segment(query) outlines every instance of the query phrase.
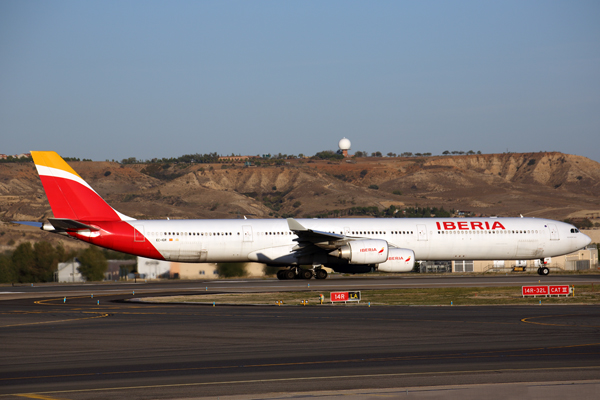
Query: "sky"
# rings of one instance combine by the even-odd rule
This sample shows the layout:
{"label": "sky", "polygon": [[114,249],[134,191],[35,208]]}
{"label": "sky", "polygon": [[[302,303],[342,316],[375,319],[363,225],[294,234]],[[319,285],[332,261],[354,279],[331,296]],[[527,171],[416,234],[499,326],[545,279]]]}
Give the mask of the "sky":
{"label": "sky", "polygon": [[148,159],[203,153],[254,155],[272,153],[313,155],[321,150],[335,150],[342,136],[351,139],[353,151],[409,152],[478,151],[485,153],[559,151],[600,160],[600,1],[434,1],[60,1],[4,0],[0,4],[0,153],[14,154],[35,150],[53,150],[64,156],[97,160]]}

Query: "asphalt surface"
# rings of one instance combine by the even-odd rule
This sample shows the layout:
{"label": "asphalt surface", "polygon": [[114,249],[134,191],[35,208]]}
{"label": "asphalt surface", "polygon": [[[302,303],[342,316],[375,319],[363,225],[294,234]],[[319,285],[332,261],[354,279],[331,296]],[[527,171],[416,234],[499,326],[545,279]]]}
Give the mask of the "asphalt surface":
{"label": "asphalt surface", "polygon": [[[111,398],[146,399],[194,398],[212,396],[266,397],[270,393],[288,393],[270,398],[284,398],[298,392],[294,397],[332,397],[332,392],[352,398],[378,398],[382,396],[416,398],[422,395],[468,393],[476,388],[495,388],[492,393],[502,393],[503,384],[529,388],[533,387],[566,397],[561,390],[596,393],[600,376],[600,306],[384,307],[219,307],[145,304],[122,302],[146,294],[158,295],[206,292],[285,290],[312,289],[357,289],[446,285],[507,286],[538,282],[538,275],[463,278],[337,279],[322,281],[284,281],[268,280],[122,285],[46,285],[39,287],[1,287],[0,308],[0,398],[90,399]],[[587,284],[600,281],[598,275],[541,277],[542,283]]]}
{"label": "asphalt surface", "polygon": [[396,277],[382,276],[371,276],[367,277],[359,275],[349,278],[335,275],[324,280],[300,280],[280,281],[276,279],[229,279],[225,280],[145,282],[141,279],[136,282],[96,283],[83,284],[73,283],[20,285],[12,286],[6,285],[0,286],[0,306],[2,300],[55,296],[86,296],[92,294],[125,294],[134,292],[138,295],[148,295],[164,293],[173,294],[197,294],[205,291],[223,293],[278,291],[319,290],[323,291],[410,288],[518,286],[539,284],[586,285],[595,284],[600,286],[600,274],[578,275],[556,275],[542,276],[530,274],[483,276],[424,276],[408,274]]}

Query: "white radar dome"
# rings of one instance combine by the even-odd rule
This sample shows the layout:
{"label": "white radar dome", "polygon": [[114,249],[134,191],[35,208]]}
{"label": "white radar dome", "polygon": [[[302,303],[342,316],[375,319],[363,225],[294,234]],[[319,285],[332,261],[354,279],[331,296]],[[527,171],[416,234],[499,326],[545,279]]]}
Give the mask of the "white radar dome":
{"label": "white radar dome", "polygon": [[349,150],[351,146],[351,144],[350,140],[344,137],[344,138],[339,141],[338,145],[341,150]]}

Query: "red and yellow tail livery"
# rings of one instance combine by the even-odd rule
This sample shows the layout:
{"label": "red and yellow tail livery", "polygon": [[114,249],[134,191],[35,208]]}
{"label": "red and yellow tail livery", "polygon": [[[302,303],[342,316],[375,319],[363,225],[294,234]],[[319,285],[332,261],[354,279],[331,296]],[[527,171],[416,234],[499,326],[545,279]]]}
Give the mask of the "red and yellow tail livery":
{"label": "red and yellow tail livery", "polygon": [[43,229],[67,235],[104,247],[124,252],[152,258],[163,259],[162,255],[155,248],[136,227],[129,223],[136,220],[118,212],[105,202],[99,194],[90,187],[55,151],[31,151],[32,157],[53,212],[54,218],[49,219],[51,225],[44,225]]}
{"label": "red and yellow tail livery", "polygon": [[98,221],[112,221],[131,220],[133,219],[119,213],[110,206],[54,151],[31,151],[32,157],[49,201],[55,218],[63,218],[75,220]]}

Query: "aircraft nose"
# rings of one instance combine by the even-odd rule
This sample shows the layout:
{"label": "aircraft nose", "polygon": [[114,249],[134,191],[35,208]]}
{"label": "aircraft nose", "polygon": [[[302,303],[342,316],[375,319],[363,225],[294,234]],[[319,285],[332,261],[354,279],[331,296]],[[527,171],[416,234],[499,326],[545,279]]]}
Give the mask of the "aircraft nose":
{"label": "aircraft nose", "polygon": [[580,234],[582,235],[581,242],[582,240],[582,247],[586,247],[588,245],[592,242],[592,239],[588,236],[584,234]]}

